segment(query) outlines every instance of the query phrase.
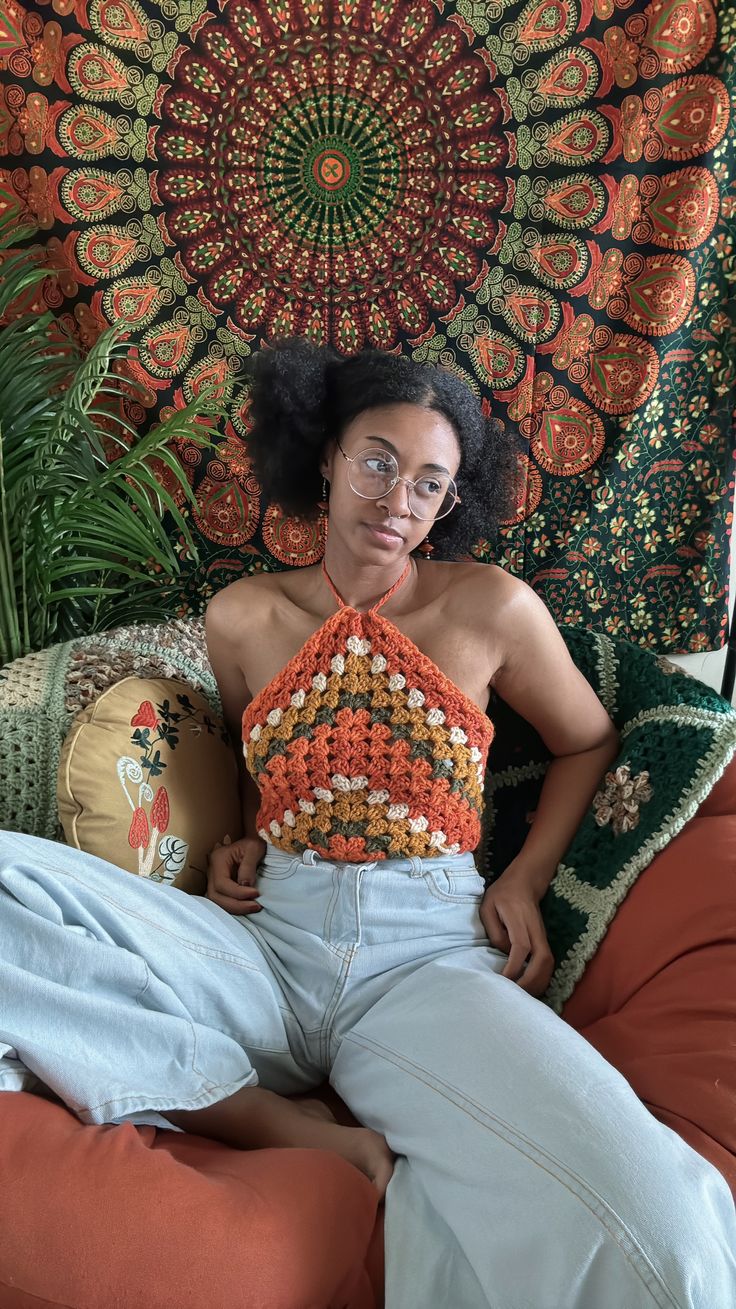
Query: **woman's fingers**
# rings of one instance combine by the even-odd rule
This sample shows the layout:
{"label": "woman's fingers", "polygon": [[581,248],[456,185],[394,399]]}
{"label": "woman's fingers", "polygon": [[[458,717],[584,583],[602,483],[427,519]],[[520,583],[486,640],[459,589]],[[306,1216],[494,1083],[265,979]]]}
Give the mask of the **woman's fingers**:
{"label": "woman's fingers", "polygon": [[253,914],[261,911],[262,906],[254,900],[238,900],[230,896],[221,896],[208,889],[207,896],[214,903],[228,912],[235,915],[241,916]]}
{"label": "woman's fingers", "polygon": [[259,911],[262,907],[256,902],[259,893],[256,885],[257,875],[257,866],[251,849],[245,852],[238,842],[232,844],[226,836],[224,843],[215,847],[211,852],[208,864],[208,880],[207,897],[227,911],[236,914],[248,914]]}
{"label": "woman's fingers", "polygon": [[554,967],[554,959],[550,950],[541,916],[536,908],[523,904],[505,904],[498,907],[490,897],[482,907],[482,919],[491,944],[509,955],[501,975],[512,980],[522,989],[536,996],[543,994],[549,984]]}
{"label": "woman's fingers", "polygon": [[519,927],[516,932],[512,932],[512,944],[508,962],[502,974],[514,980],[520,988],[538,997],[547,989],[554,967],[554,960],[548,944],[542,922]]}
{"label": "woman's fingers", "polygon": [[250,903],[258,898],[259,892],[257,886],[249,884],[241,885],[231,877],[220,874],[210,877],[208,884],[208,896],[223,905],[225,901],[241,905]]}
{"label": "woman's fingers", "polygon": [[237,868],[236,879],[237,884],[242,887],[255,887],[257,879],[257,866],[250,860],[242,860]]}
{"label": "woman's fingers", "polygon": [[507,963],[502,971],[502,976],[510,978],[515,981],[520,982],[530,951],[530,943],[526,934],[522,939],[514,938],[512,933],[511,946]]}
{"label": "woman's fingers", "polygon": [[488,901],[481,909],[481,918],[489,940],[493,947],[507,954],[511,947],[509,935],[504,924],[492,902]]}
{"label": "woman's fingers", "polygon": [[235,900],[241,902],[245,902],[257,898],[260,892],[257,887],[249,885],[242,886],[230,880],[224,883],[212,882],[212,888],[218,896]]}
{"label": "woman's fingers", "polygon": [[229,912],[234,913],[249,913],[260,910],[261,906],[256,902],[259,892],[257,886],[247,885],[241,885],[221,870],[209,878],[207,892],[207,897]]}
{"label": "woman's fingers", "polygon": [[554,961],[551,951],[547,950],[533,953],[522,976],[516,980],[520,988],[537,997],[543,995],[549,985],[554,969]]}

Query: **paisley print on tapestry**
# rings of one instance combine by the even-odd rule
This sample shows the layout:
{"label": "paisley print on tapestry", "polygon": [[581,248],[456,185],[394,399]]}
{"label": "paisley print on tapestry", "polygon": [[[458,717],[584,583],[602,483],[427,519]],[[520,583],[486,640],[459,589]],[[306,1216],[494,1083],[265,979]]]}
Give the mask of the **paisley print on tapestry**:
{"label": "paisley print on tapestry", "polygon": [[718,645],[724,633],[732,468],[730,398],[736,378],[732,281],[736,278],[733,97],[736,15],[703,0],[293,0],[0,0],[0,52],[6,71],[0,120],[6,165],[0,178],[0,206],[11,221],[35,223],[59,278],[46,286],[46,299],[87,342],[109,322],[124,322],[138,351],[130,368],[145,388],[143,403],[130,407],[140,427],[210,384],[229,402],[229,418],[215,454],[178,449],[195,489],[192,523],[202,562],[185,561],[180,610],[198,610],[210,592],[242,571],[308,564],[320,557],[321,531],[289,520],[262,501],[247,458],[248,409],[242,386],[244,360],[280,334],[300,333],[348,352],[372,345],[457,370],[525,438],[514,511],[496,547],[479,540],[474,552],[527,578],[563,623],[589,623],[658,648],[699,650]]}

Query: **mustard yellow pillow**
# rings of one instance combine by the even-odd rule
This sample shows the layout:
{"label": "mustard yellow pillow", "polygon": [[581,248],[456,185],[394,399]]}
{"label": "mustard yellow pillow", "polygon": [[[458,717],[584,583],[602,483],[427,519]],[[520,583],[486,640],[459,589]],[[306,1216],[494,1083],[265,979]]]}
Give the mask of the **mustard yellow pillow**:
{"label": "mustard yellow pillow", "polygon": [[117,682],[77,715],[62,748],[57,785],[59,817],[68,843],[156,882],[168,882],[190,892],[202,893],[206,886],[207,854],[227,834],[234,840],[240,833],[240,810],[236,761],[221,719],[212,710],[205,698],[185,683],[168,679],[143,679],[132,676]]}

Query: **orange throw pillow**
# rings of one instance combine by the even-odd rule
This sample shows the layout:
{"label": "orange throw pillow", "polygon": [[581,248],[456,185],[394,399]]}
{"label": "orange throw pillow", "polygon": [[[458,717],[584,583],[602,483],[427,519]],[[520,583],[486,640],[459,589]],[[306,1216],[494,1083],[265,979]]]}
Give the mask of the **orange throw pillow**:
{"label": "orange throw pillow", "polygon": [[181,681],[128,677],[110,687],[94,703],[78,714],[62,748],[58,777],[57,796],[60,820],[68,843],[153,881],[170,882],[187,891],[202,894],[206,888],[207,857],[214,845],[228,834],[233,840],[240,835],[240,807],[236,761],[221,719],[212,710],[204,697]]}
{"label": "orange throw pillow", "polygon": [[105,1127],[83,1125],[65,1108],[26,1093],[0,1092],[0,1305],[5,1309],[126,1309],[129,1305],[157,1309],[374,1309],[375,1300],[364,1264],[376,1218],[378,1192],[357,1169],[333,1153],[312,1150],[266,1149],[242,1152],[193,1136],[124,1125]]}

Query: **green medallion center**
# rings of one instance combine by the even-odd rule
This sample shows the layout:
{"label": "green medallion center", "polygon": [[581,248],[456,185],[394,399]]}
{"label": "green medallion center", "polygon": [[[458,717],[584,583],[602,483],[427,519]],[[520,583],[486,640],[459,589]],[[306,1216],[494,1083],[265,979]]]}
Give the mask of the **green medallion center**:
{"label": "green medallion center", "polygon": [[406,175],[405,148],[393,125],[376,103],[358,97],[345,89],[307,93],[271,119],[259,143],[257,175],[267,205],[278,220],[313,246],[346,247],[373,234],[400,203]]}

